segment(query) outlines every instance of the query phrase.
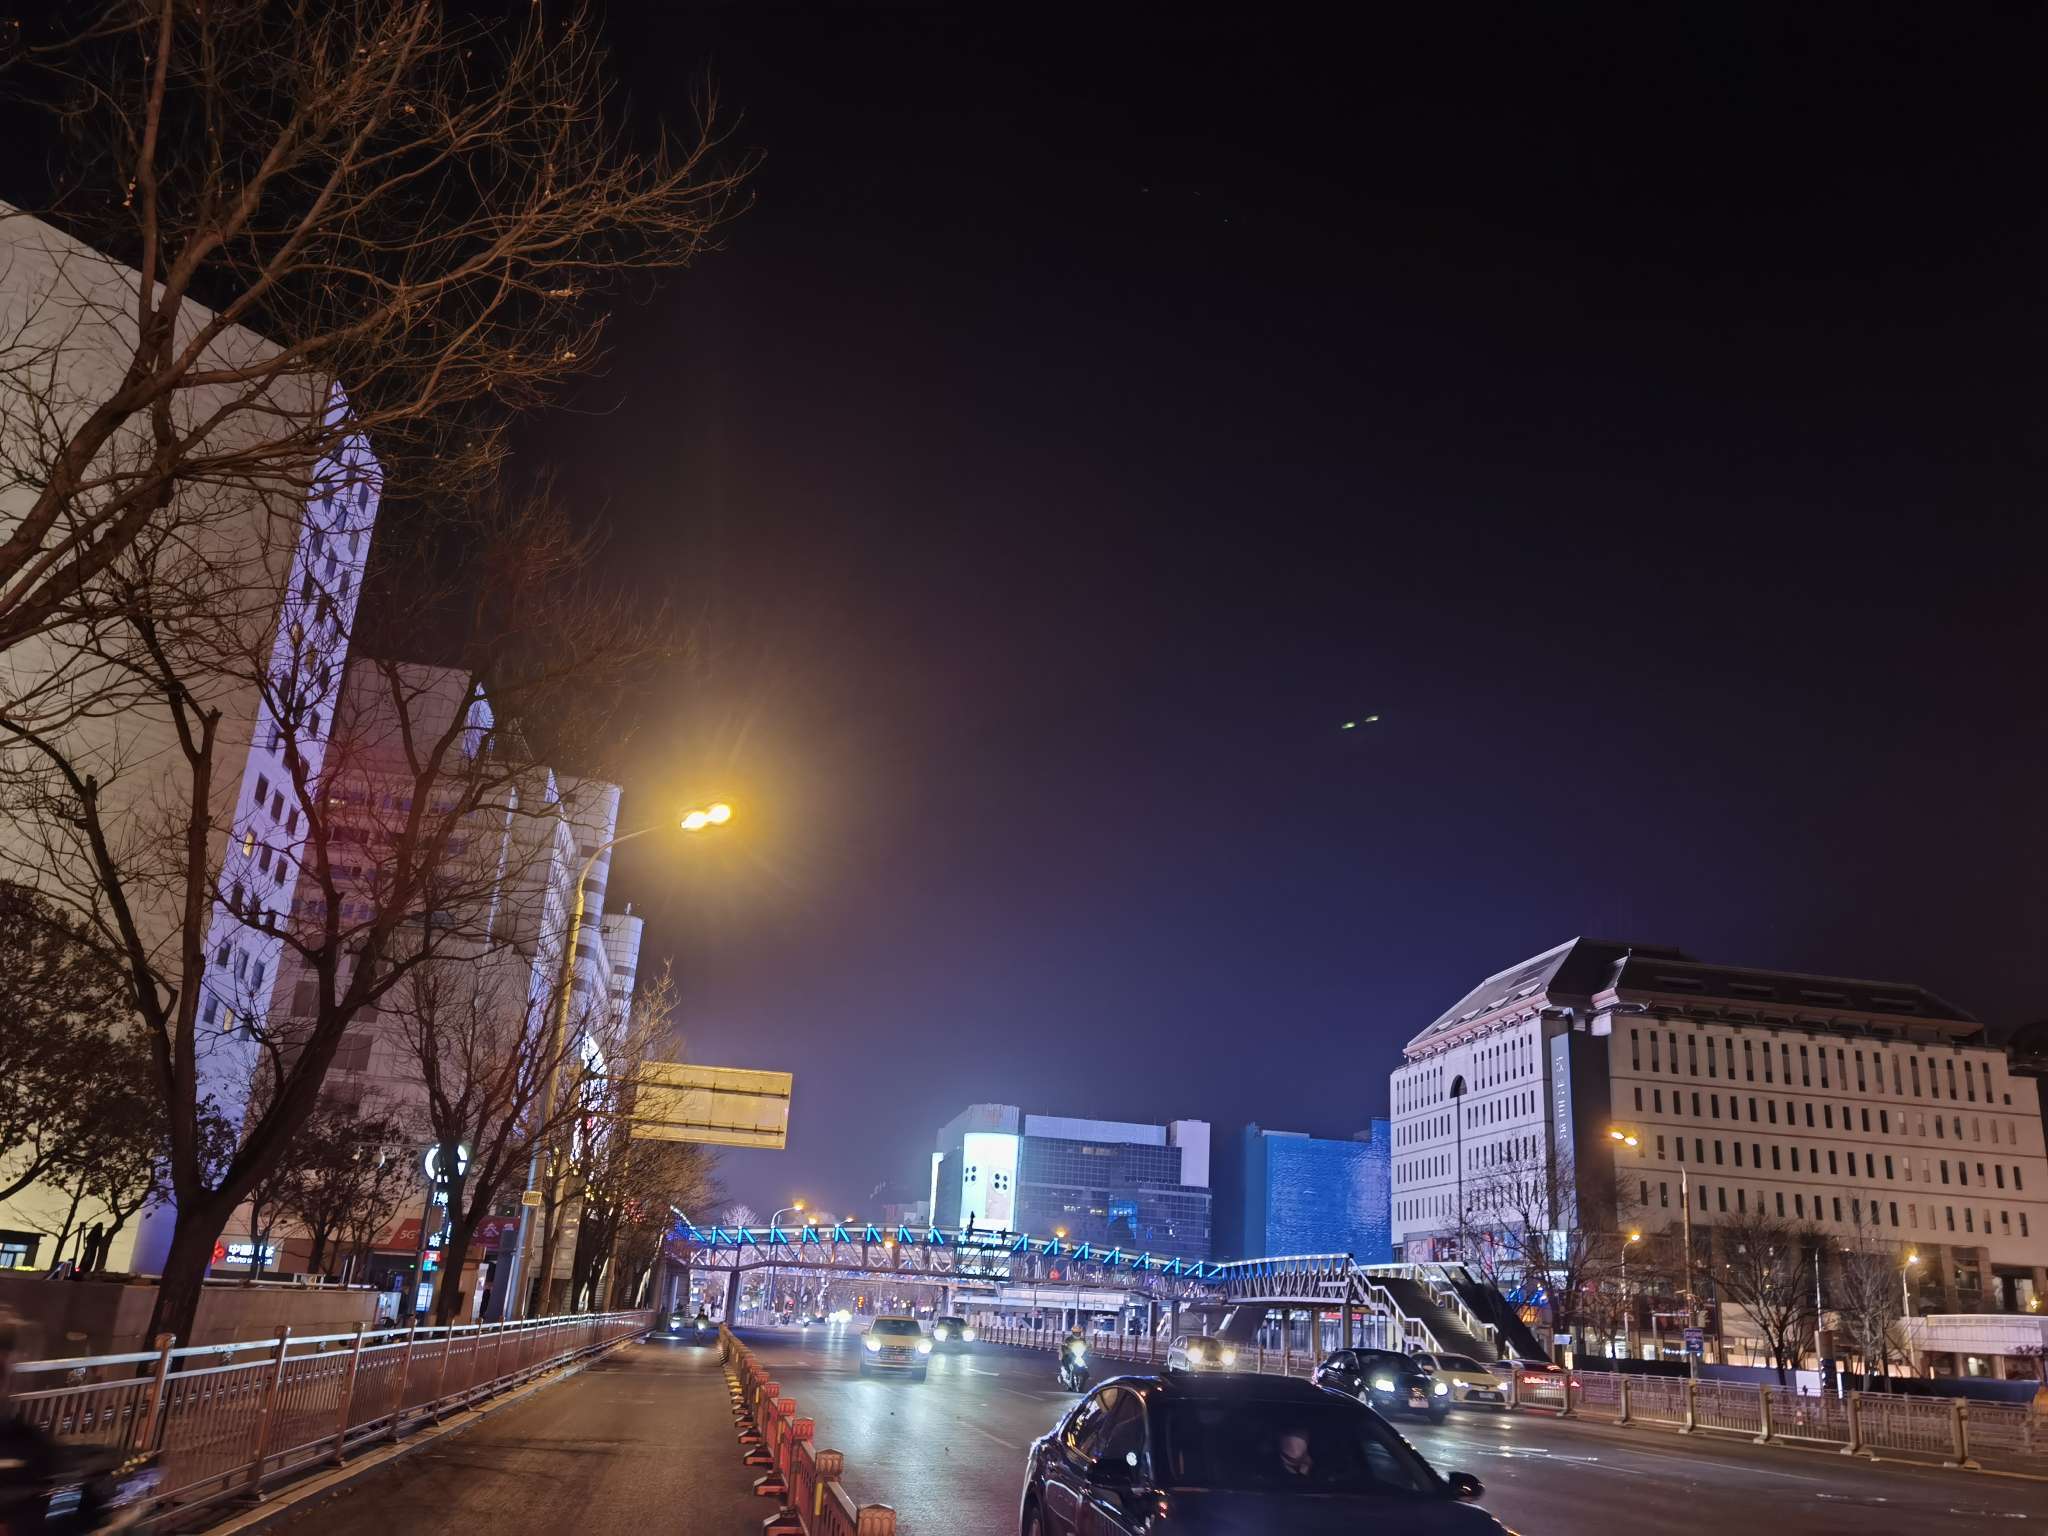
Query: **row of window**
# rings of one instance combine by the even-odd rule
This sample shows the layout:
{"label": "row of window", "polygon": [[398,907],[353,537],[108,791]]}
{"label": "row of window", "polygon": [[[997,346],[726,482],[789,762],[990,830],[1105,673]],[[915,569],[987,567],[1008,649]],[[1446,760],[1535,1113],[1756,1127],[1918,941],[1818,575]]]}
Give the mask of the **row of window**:
{"label": "row of window", "polygon": [[[1859,1118],[1862,1134],[1874,1134],[1871,1108],[1822,1102],[1817,1125],[1814,1101],[1803,1103],[1805,1128],[1855,1132]],[[1722,1094],[1706,1093],[1704,1111],[1701,1091],[1690,1091],[1690,1118],[1719,1120],[1723,1118]],[[1746,1096],[1749,1123],[1780,1124],[1779,1101],[1769,1098],[1761,1100],[1763,1113],[1760,1119],[1758,1097]],[[1959,1113],[1946,1118],[1938,1111],[1932,1121],[1935,1139],[1963,1141],[1963,1118]],[[1912,1121],[1903,1107],[1896,1116],[1896,1134],[1926,1137],[1928,1122],[1926,1113],[1916,1111]],[[1874,1135],[1894,1135],[1894,1117],[1887,1107],[1877,1109]],[[1740,1123],[1744,1118],[1745,1096],[1728,1094],[1726,1119]],[[1687,1093],[1674,1089],[1670,1091],[1670,1112],[1674,1115],[1687,1115]],[[1650,1091],[1648,1114],[1665,1114],[1665,1091],[1659,1087]],[[1799,1103],[1784,1100],[1783,1124],[1789,1127],[1799,1123]],[[1971,1141],[1985,1141],[1983,1117],[1970,1116]],[[2006,1144],[2017,1146],[2017,1118],[2006,1118],[2004,1124]],[[1634,1109],[1645,1113],[1645,1093],[1639,1084],[1634,1089]],[[1992,1118],[1990,1139],[1994,1144],[1999,1140],[2000,1119]]]}
{"label": "row of window", "polygon": [[[1771,1198],[1777,1217],[1865,1225],[1866,1201],[1854,1195],[1846,1197],[1793,1192],[1789,1204],[1784,1191],[1772,1191]],[[1695,1185],[1695,1208],[1701,1213],[1743,1214],[1767,1211],[1765,1192],[1736,1187],[1731,1210],[1728,1186],[1711,1186],[1703,1182]],[[1921,1228],[1921,1205],[1907,1201],[1903,1223],[1899,1201],[1871,1199],[1867,1203],[1868,1224],[1915,1231]],[[1964,1207],[1960,1230],[1967,1234],[1993,1235],[1991,1209]],[[1956,1206],[1938,1206],[1926,1205],[1927,1230],[1958,1232]],[[2015,1231],[2012,1212],[1998,1211],[1998,1234],[2009,1236]],[[1669,1208],[1671,1201],[1670,1184],[1661,1181],[1657,1186],[1657,1208]],[[2017,1215],[2017,1234],[2023,1238],[2030,1236],[2029,1218],[2024,1210]],[[1639,1182],[1642,1207],[1650,1208],[1650,1184]]]}
{"label": "row of window", "polygon": [[[1822,1148],[1809,1146],[1803,1170],[1799,1143],[1782,1144],[1774,1141],[1768,1146],[1772,1171],[1785,1171],[1785,1153],[1789,1151],[1789,1172],[1820,1175]],[[2009,1172],[2012,1190],[2024,1191],[2021,1165],[1991,1164],[1988,1178],[1984,1161],[1975,1162],[1977,1186],[2005,1189]],[[1827,1176],[1858,1178],[1858,1151],[1829,1148],[1825,1151]],[[1914,1182],[1913,1160],[1910,1155],[1895,1156],[1882,1154],[1883,1180],[1897,1182],[1901,1165],[1905,1182]],[[1716,1138],[1712,1143],[1712,1165],[1725,1165],[1724,1148],[1732,1148],[1733,1167],[1744,1167],[1744,1143],[1739,1140],[1728,1143]],[[1879,1153],[1862,1151],[1863,1177],[1876,1182]],[[1954,1183],[1967,1188],[1971,1163],[1959,1158],[1953,1160]],[[1749,1142],[1749,1167],[1760,1170],[1763,1165],[1763,1143]],[[1707,1164],[1705,1138],[1694,1137],[1692,1164]],[[1924,1155],[1920,1160],[1920,1183],[1934,1182],[1933,1161]],[[1939,1159],[1939,1182],[1947,1186],[1951,1181],[1952,1159]],[[1678,1163],[1687,1163],[1685,1136],[1672,1136]],[[1654,1155],[1657,1160],[1667,1160],[1665,1135],[1654,1136]],[[1638,1147],[1638,1157],[1649,1155],[1650,1148]]]}
{"label": "row of window", "polygon": [[[1738,1080],[1736,1045],[1741,1047],[1740,1080],[1755,1082],[1760,1064],[1763,1082],[1793,1085],[1794,1047],[1788,1042],[1777,1042],[1775,1077],[1773,1043],[1685,1033],[1682,1067],[1678,1031],[1630,1028],[1631,1067],[1638,1072],[1644,1071],[1644,1046],[1647,1041],[1649,1072]],[[1983,1103],[1995,1102],[1990,1058],[1960,1058],[1960,1092],[1957,1055],[1952,1053],[1937,1059],[1920,1050],[1901,1046],[1890,1056],[1892,1095],[1904,1098],[1909,1079],[1912,1097],[1942,1098],[1944,1082],[1948,1100],[1978,1102],[1980,1080]],[[1833,1047],[1833,1078],[1827,1044],[1796,1046],[1799,1085],[1813,1088],[1817,1071],[1819,1088],[1849,1091],[1850,1047]],[[1886,1093],[1885,1053],[1877,1049],[1852,1049],[1856,1093]]]}

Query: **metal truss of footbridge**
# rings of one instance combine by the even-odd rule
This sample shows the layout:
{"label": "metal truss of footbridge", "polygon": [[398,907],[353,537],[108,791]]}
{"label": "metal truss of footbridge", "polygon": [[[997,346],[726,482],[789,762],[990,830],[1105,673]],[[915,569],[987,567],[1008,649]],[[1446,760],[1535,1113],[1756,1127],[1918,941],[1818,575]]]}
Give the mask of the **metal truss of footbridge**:
{"label": "metal truss of footbridge", "polygon": [[670,1261],[696,1271],[726,1272],[729,1298],[736,1302],[740,1275],[752,1270],[887,1277],[948,1285],[1063,1284],[1125,1293],[1130,1300],[1163,1304],[1166,1326],[1173,1327],[1183,1306],[1223,1312],[1230,1332],[1254,1329],[1268,1319],[1306,1314],[1312,1330],[1322,1321],[1342,1329],[1338,1337],[1392,1348],[1489,1353],[1497,1346],[1495,1329],[1472,1313],[1448,1277],[1430,1265],[1361,1266],[1348,1254],[1299,1255],[1224,1262],[1184,1259],[1029,1234],[899,1226],[708,1227],[678,1222],[667,1243]]}

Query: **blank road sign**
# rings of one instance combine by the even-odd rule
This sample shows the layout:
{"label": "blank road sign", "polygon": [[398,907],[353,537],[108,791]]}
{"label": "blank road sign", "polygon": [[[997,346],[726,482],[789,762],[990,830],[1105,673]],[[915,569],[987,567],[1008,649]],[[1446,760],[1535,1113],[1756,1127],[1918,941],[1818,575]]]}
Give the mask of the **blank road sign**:
{"label": "blank road sign", "polygon": [[785,1148],[793,1077],[792,1073],[657,1062],[644,1065],[637,1074],[632,1129],[634,1138],[780,1150]]}

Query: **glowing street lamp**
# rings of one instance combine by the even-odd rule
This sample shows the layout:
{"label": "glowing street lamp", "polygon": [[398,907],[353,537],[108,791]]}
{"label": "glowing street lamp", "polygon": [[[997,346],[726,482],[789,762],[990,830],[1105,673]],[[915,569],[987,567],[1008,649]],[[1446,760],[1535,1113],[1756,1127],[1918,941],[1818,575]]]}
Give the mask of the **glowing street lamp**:
{"label": "glowing street lamp", "polygon": [[[1687,1324],[1690,1329],[1701,1326],[1693,1289],[1691,1226],[1688,1167],[1681,1161],[1679,1168],[1681,1189],[1683,1245],[1684,1291]],[[1610,1127],[1607,1134],[1611,1142],[1633,1149],[1640,1149],[1643,1137],[1633,1128],[1617,1125]],[[1697,1378],[1697,1361],[1689,1348],[1686,1352],[1689,1379]]]}

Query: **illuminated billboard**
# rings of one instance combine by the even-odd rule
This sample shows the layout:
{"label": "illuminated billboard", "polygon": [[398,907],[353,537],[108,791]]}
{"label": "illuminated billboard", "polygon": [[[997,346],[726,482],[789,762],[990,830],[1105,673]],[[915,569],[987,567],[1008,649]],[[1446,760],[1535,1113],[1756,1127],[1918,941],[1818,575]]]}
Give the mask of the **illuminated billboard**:
{"label": "illuminated billboard", "polygon": [[1019,1139],[1015,1134],[970,1132],[963,1138],[961,1202],[961,1225],[1006,1230],[1014,1228],[1016,1213],[1016,1185]]}

